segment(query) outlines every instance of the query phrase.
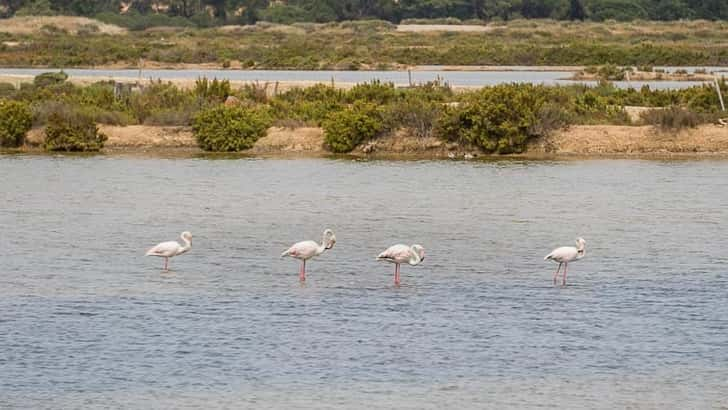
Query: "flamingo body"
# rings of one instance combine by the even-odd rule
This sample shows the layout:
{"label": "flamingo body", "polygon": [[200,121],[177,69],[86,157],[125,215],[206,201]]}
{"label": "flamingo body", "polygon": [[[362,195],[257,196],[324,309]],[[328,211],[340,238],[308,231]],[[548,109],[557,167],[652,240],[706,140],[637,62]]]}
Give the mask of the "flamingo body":
{"label": "flamingo body", "polygon": [[409,246],[401,244],[397,244],[388,248],[377,256],[377,260],[390,262],[395,264],[395,285],[400,285],[400,264],[405,263],[414,266],[420,264],[424,259],[424,248],[420,245],[416,245]]}
{"label": "flamingo body", "polygon": [[323,234],[323,239],[320,245],[314,241],[309,240],[296,243],[281,254],[281,257],[289,256],[298,259],[302,261],[301,268],[299,272],[299,278],[301,282],[305,282],[305,269],[306,261],[321,254],[325,251],[332,248],[336,242],[336,238],[332,230],[326,229]]}
{"label": "flamingo body", "polygon": [[187,252],[191,249],[191,245],[192,233],[186,231],[181,234],[181,238],[185,244],[182,245],[176,241],[169,241],[160,243],[149,249],[144,256],[151,256],[164,257],[165,259],[164,271],[168,269],[168,262],[169,258],[183,254]]}
{"label": "flamingo body", "polygon": [[281,257],[288,256],[301,260],[307,260],[312,258],[321,254],[325,249],[324,247],[320,247],[319,244],[311,240],[306,241],[302,241],[292,245],[289,249],[282,253]]}
{"label": "flamingo body", "polygon": [[582,238],[576,238],[576,247],[560,247],[555,249],[550,253],[544,257],[544,260],[552,260],[559,263],[557,270],[554,274],[553,280],[555,285],[557,283],[558,275],[562,265],[564,266],[562,285],[566,286],[566,279],[568,267],[568,263],[573,262],[582,258],[585,256],[585,247],[586,241]]}

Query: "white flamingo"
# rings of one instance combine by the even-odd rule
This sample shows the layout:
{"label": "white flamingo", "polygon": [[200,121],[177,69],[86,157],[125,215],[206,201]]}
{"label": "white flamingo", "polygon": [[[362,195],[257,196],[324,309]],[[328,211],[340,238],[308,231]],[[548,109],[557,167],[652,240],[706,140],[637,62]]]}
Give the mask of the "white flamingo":
{"label": "white flamingo", "polygon": [[546,260],[552,260],[559,263],[557,270],[554,274],[553,280],[555,285],[557,283],[558,275],[560,269],[563,263],[564,268],[562,285],[566,286],[566,279],[567,275],[568,263],[574,261],[581,259],[585,256],[585,247],[586,241],[582,238],[576,238],[576,247],[560,247],[555,249],[543,259]]}
{"label": "white flamingo", "polygon": [[320,245],[313,241],[312,240],[299,242],[293,245],[287,250],[282,253],[281,257],[289,256],[298,259],[302,261],[301,268],[299,274],[299,278],[301,282],[305,282],[305,271],[306,261],[323,253],[324,251],[332,248],[336,242],[336,238],[332,230],[326,229],[323,233],[323,239]]}
{"label": "white flamingo", "polygon": [[377,260],[387,261],[395,264],[394,281],[395,285],[400,285],[400,264],[407,263],[413,266],[417,265],[423,261],[425,256],[424,249],[421,245],[416,244],[409,246],[401,244],[397,244],[390,247],[377,256]]}
{"label": "white flamingo", "polygon": [[185,245],[181,245],[176,241],[163,242],[153,247],[146,252],[146,256],[150,256],[165,257],[164,271],[168,270],[168,264],[169,258],[183,254],[189,251],[191,247],[192,234],[187,231],[181,233],[181,238]]}

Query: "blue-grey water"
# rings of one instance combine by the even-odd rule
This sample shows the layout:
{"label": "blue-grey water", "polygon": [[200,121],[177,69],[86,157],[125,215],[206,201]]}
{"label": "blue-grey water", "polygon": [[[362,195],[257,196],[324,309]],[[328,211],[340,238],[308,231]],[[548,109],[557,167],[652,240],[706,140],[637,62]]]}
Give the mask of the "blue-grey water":
{"label": "blue-grey water", "polygon": [[[728,161],[610,160],[454,162],[444,161],[356,161],[345,159],[244,159],[44,156],[8,155],[0,159],[0,408],[359,408],[363,409],[540,408],[726,409],[728,398]],[[309,263],[307,284],[298,284],[296,260],[278,258],[281,251],[296,240],[319,239],[325,226],[337,232],[337,246]],[[392,266],[374,261],[375,254],[397,242],[422,244],[427,251],[423,265],[402,267],[402,287],[393,287]],[[587,239],[586,258],[570,265],[568,287],[552,285],[554,265],[542,259],[553,247],[572,244],[577,235]],[[193,232],[193,250],[172,260],[170,273],[161,272],[162,260],[143,256],[149,246],[177,237],[183,229]]]}
{"label": "blue-grey water", "polygon": [[[529,71],[527,67],[505,67],[503,71],[447,71],[436,69],[407,72],[408,71],[333,71],[319,70],[315,71],[299,70],[189,70],[164,69],[144,70],[140,73],[143,79],[160,79],[164,80],[181,79],[193,79],[202,77],[244,81],[305,81],[329,83],[361,83],[376,80],[393,83],[398,86],[408,85],[411,77],[412,83],[421,84],[430,81],[441,80],[453,86],[464,86],[479,87],[507,83],[526,83],[552,85],[563,85],[578,84],[597,85],[596,81],[567,80],[573,73],[561,71]],[[97,77],[101,80],[112,78],[126,78],[135,79],[141,77],[138,69],[64,69],[70,76]],[[652,89],[679,89],[704,84],[698,81],[615,81],[615,86],[622,88],[633,88],[638,89],[648,84]],[[54,69],[0,68],[0,75],[37,75]]]}

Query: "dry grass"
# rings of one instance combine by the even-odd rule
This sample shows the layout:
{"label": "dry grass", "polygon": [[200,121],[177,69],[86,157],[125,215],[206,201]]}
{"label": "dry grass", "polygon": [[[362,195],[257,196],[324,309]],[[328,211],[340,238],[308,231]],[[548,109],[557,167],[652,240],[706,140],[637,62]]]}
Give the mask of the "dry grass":
{"label": "dry grass", "polygon": [[494,30],[493,26],[477,25],[456,25],[434,24],[402,24],[397,26],[396,31],[399,32],[412,32],[416,33],[425,32],[486,32]]}
{"label": "dry grass", "polygon": [[84,17],[58,16],[30,16],[28,17],[15,17],[8,19],[3,19],[0,28],[0,32],[4,32],[12,34],[32,34],[39,33],[44,26],[53,26],[57,28],[73,34],[77,33],[79,29],[85,26],[93,25],[98,27],[99,33],[106,34],[117,35],[127,33],[126,29],[120,27]]}

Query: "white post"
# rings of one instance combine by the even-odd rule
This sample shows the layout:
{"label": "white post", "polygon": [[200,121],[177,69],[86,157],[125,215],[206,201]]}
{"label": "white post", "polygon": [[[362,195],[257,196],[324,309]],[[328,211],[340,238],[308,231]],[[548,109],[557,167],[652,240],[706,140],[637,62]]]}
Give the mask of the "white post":
{"label": "white post", "polygon": [[717,78],[718,77],[714,77],[714,83],[719,99],[721,106],[722,111],[726,111],[725,105]]}

